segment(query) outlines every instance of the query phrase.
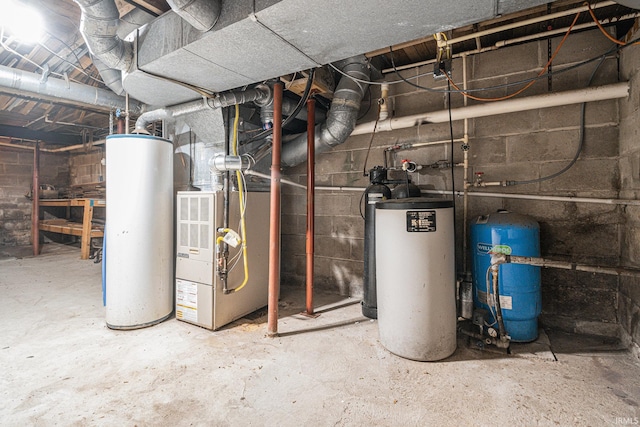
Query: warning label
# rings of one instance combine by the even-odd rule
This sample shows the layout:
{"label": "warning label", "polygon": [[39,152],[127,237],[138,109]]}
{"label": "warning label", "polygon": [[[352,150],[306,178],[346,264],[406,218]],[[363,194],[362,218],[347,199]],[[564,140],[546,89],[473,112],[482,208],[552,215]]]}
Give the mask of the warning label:
{"label": "warning label", "polygon": [[193,322],[197,322],[197,283],[180,279],[176,279],[176,319]]}
{"label": "warning label", "polygon": [[[489,298],[487,298],[487,293],[482,291],[478,291],[478,298],[479,302],[486,305],[495,306],[494,301],[494,293],[489,294]],[[500,301],[501,309],[506,310],[512,310],[512,296],[500,295]]]}
{"label": "warning label", "polygon": [[436,211],[406,211],[406,222],[407,232],[436,232]]}

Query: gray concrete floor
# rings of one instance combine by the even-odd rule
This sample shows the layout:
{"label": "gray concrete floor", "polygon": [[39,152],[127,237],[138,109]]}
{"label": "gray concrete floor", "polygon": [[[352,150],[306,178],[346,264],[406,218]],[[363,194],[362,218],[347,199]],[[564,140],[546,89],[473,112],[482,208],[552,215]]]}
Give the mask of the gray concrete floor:
{"label": "gray concrete floor", "polygon": [[640,413],[640,366],[637,359],[612,347],[585,344],[583,339],[568,337],[551,358],[538,354],[507,355],[470,350],[461,338],[455,355],[441,362],[423,363],[402,359],[387,352],[378,341],[377,323],[362,317],[357,301],[323,293],[317,296],[321,316],[312,320],[298,315],[304,304],[302,291],[283,290],[279,328],[283,337],[267,338],[264,311],[244,318],[215,333],[173,319],[147,329],[114,332],[105,326],[101,295],[100,265],[79,260],[79,249],[50,243],[39,257],[0,259],[0,425],[66,425],[143,426],[147,425],[264,426],[358,426],[362,425],[399,426],[627,425],[637,424]]}

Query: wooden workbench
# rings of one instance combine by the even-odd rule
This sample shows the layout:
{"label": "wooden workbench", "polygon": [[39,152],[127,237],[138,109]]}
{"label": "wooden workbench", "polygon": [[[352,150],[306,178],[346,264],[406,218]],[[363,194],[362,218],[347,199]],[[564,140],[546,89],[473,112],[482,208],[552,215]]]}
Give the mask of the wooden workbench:
{"label": "wooden workbench", "polygon": [[[107,206],[105,200],[86,198],[78,198],[74,199],[39,199],[39,207],[67,207],[67,219],[38,220],[38,230],[82,237],[81,238],[81,259],[88,259],[90,254],[90,246],[91,238],[104,236],[104,227],[92,225],[94,207],[103,208]],[[71,207],[83,207],[83,219],[82,223],[69,221]]]}

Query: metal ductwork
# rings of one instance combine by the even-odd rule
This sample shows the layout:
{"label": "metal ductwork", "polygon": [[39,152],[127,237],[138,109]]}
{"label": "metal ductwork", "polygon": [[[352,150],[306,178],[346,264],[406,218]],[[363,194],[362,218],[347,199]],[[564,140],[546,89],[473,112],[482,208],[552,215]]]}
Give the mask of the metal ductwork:
{"label": "metal ductwork", "polygon": [[[204,33],[188,25],[175,9],[162,15],[147,25],[136,42],[136,66],[123,75],[123,86],[130,95],[150,105],[163,106],[179,104],[197,99],[199,94],[181,85],[154,76],[161,76],[214,92],[224,92],[348,58],[436,33],[491,19],[497,16],[543,4],[546,0],[457,0],[454,6],[438,0],[409,0],[398,2],[375,0],[350,1],[338,0],[243,0],[225,1],[201,0],[193,3],[221,3],[220,15],[214,27]],[[172,1],[177,4],[187,4],[190,0]]]}
{"label": "metal ductwork", "polygon": [[136,121],[134,133],[148,133],[146,129],[147,125],[155,121],[166,120],[173,120],[179,117],[194,113],[196,113],[213,108],[208,105],[207,99],[190,102],[171,107],[163,108],[146,112],[138,117],[137,121]]}
{"label": "metal ductwork", "polygon": [[154,15],[142,9],[135,8],[120,18],[120,21],[117,30],[117,35],[122,39],[124,39],[137,29],[149,23],[155,19]]}
{"label": "metal ductwork", "polygon": [[[0,66],[0,87],[3,92],[21,95],[36,96],[41,99],[56,101],[67,101],[71,104],[83,106],[104,111],[109,111],[113,108],[125,108],[125,98],[117,95],[112,91],[51,77],[44,79],[42,75],[27,72],[4,66]],[[130,112],[139,113],[142,109],[142,105],[137,102],[130,102]]]}
{"label": "metal ductwork", "polygon": [[119,12],[114,0],[74,0],[80,7],[82,11],[80,30],[91,53],[101,61],[109,68],[126,71],[131,68],[133,61],[133,43],[125,41],[118,36],[117,32],[120,20],[119,17]]}
{"label": "metal ductwork", "polygon": [[203,32],[211,30],[219,18],[222,7],[221,0],[166,0],[173,11],[189,24],[198,30]]}
{"label": "metal ductwork", "polygon": [[232,91],[220,93],[213,98],[209,99],[208,103],[214,108],[233,106],[253,102],[261,105],[263,103],[273,99],[273,95],[270,87],[264,84],[260,84],[253,88],[239,91]]}
{"label": "metal ductwork", "polygon": [[116,69],[107,67],[105,64],[96,57],[93,57],[92,60],[94,65],[98,71],[102,79],[106,86],[110,88],[113,92],[120,96],[125,96],[125,91],[122,85],[122,75],[121,71]]}
{"label": "metal ductwork", "polygon": [[[362,100],[366,92],[368,85],[343,76],[338,83],[325,123],[316,126],[315,133],[315,145],[316,153],[326,152],[336,146],[345,142],[355,127]],[[282,157],[282,165],[290,167],[295,166],[305,161],[307,154],[307,133],[305,132],[283,146]],[[370,81],[370,70],[364,56],[358,56],[336,64],[346,75],[362,80]]]}

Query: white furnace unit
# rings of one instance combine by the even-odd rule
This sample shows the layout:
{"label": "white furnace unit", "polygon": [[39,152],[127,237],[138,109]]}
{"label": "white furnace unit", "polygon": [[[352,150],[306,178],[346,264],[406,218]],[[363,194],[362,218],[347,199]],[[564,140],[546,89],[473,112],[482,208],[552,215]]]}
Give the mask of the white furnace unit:
{"label": "white furnace unit", "polygon": [[[224,293],[224,285],[217,270],[216,240],[220,234],[216,231],[223,226],[223,192],[196,192],[180,191],[177,196],[177,250],[176,273],[176,318],[208,329],[215,330],[268,304],[269,217],[269,192],[248,192],[245,210],[248,271],[248,280],[243,288],[236,292]],[[235,248],[229,247],[227,287],[234,290],[246,280],[240,244]],[[230,201],[229,228],[239,233],[240,218],[238,192],[232,192]]]}

